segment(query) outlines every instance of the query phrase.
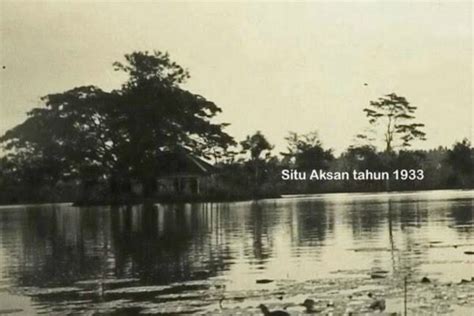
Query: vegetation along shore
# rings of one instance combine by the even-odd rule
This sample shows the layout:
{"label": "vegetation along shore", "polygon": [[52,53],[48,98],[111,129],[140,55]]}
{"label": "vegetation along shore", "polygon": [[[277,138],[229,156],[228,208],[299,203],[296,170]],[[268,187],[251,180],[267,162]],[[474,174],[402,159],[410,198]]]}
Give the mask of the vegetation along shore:
{"label": "vegetation along shore", "polygon": [[[25,121],[6,132],[0,139],[3,155],[0,159],[0,204],[73,201],[79,204],[127,204],[149,200],[158,202],[175,201],[229,201],[275,197],[285,194],[299,194],[304,193],[474,188],[474,150],[468,139],[460,140],[451,146],[422,150],[411,149],[413,142],[426,140],[424,125],[416,120],[416,106],[410,104],[406,98],[395,93],[389,93],[361,108],[367,118],[368,129],[354,137],[354,144],[336,156],[329,144],[323,144],[316,129],[302,134],[290,132],[286,138],[287,151],[277,153],[271,143],[261,131],[255,131],[239,142],[226,132],[227,123],[215,123],[214,119],[221,111],[220,107],[203,96],[185,90],[182,86],[190,77],[190,73],[172,60],[168,53],[140,51],[125,55],[125,61],[112,64],[116,71],[124,72],[128,78],[119,89],[107,92],[96,86],[81,86],[59,93],[52,93],[41,98],[42,106],[30,110]],[[356,170],[390,174],[396,170],[421,170],[424,177],[408,181],[393,178],[387,179],[323,178],[318,181],[287,181],[293,168],[305,173],[315,169],[322,174],[350,175]]]}

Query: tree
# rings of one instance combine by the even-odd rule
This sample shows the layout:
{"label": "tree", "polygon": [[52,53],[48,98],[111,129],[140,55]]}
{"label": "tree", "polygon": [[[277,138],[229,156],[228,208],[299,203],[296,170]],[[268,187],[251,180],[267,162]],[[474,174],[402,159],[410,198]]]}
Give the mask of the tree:
{"label": "tree", "polygon": [[217,105],[201,96],[185,90],[180,86],[190,77],[189,72],[171,60],[168,54],[157,51],[151,54],[147,52],[136,52],[125,56],[125,63],[115,62],[114,69],[128,73],[128,80],[117,90],[106,92],[97,87],[91,86],[78,87],[61,93],[51,94],[41,98],[45,106],[31,110],[25,122],[8,131],[0,138],[0,142],[10,153],[10,157],[25,160],[26,164],[36,161],[48,164],[52,168],[40,168],[49,176],[53,177],[52,181],[66,177],[84,180],[94,178],[108,181],[112,191],[123,182],[128,180],[132,177],[145,182],[154,175],[159,167],[160,153],[184,148],[196,152],[201,153],[213,146],[220,146],[224,148],[234,143],[233,138],[223,131],[226,124],[214,124],[210,120],[222,110]]}
{"label": "tree", "polygon": [[[281,165],[285,168],[296,168],[302,171],[306,171],[310,172],[313,169],[329,170],[330,164],[334,159],[331,149],[325,149],[316,130],[305,134],[300,134],[293,132],[289,132],[288,136],[284,138],[287,142],[287,152],[282,152],[280,153],[283,157]],[[324,186],[318,181],[300,181],[295,183],[291,183],[284,181],[282,185],[285,191],[293,193],[299,192],[312,193],[320,191],[326,184]]]}
{"label": "tree", "polygon": [[[417,107],[410,105],[408,101],[403,97],[392,93],[380,98],[376,101],[371,101],[369,106],[363,110],[365,112],[371,126],[371,131],[375,131],[379,129],[383,130],[383,141],[385,145],[385,151],[390,152],[399,147],[405,148],[411,146],[411,142],[416,139],[425,140],[426,135],[422,130],[424,124],[412,122],[415,118],[414,114]],[[363,133],[357,136],[362,139],[366,139],[369,137]]]}
{"label": "tree", "polygon": [[125,56],[126,62],[122,63],[118,62],[114,63],[116,70],[126,72],[130,77],[119,92],[121,105],[124,109],[127,121],[126,125],[128,134],[130,138],[129,163],[135,176],[144,179],[150,176],[159,166],[159,155],[164,151],[172,151],[182,147],[201,154],[209,150],[209,143],[224,148],[234,143],[233,138],[223,131],[227,124],[217,124],[210,122],[212,118],[222,111],[217,105],[201,96],[185,90],[180,86],[190,77],[189,72],[171,60],[167,53],[156,51],[151,54],[147,52],[135,52]]}
{"label": "tree", "polygon": [[247,136],[245,140],[241,141],[240,143],[244,152],[250,152],[251,160],[259,160],[262,153],[264,153],[268,156],[273,147],[268,141],[263,134],[259,130],[255,134]]}
{"label": "tree", "polygon": [[[250,152],[250,161],[248,161],[247,165],[250,169],[253,175],[253,188],[254,194],[257,194],[259,184],[263,181],[263,177],[266,172],[267,162],[271,160],[271,151],[273,147],[261,132],[257,131],[255,134],[247,136],[245,140],[241,141],[240,144],[242,148],[242,153]],[[265,157],[261,157],[263,153]]]}
{"label": "tree", "polygon": [[383,170],[385,166],[381,160],[381,158],[376,151],[375,147],[366,145],[364,146],[352,146],[347,149],[347,151],[342,154],[342,156],[348,165],[348,170],[364,170],[379,171]]}
{"label": "tree", "polygon": [[51,94],[41,98],[44,103],[44,107],[34,109],[28,112],[28,117],[25,122],[6,132],[0,139],[6,149],[11,153],[7,156],[13,161],[22,162],[23,168],[27,165],[43,166],[31,173],[38,177],[44,179],[50,179],[50,184],[59,180],[80,179],[84,182],[95,182],[99,179],[111,178],[112,173],[118,173],[121,153],[120,146],[124,146],[126,142],[117,123],[119,114],[115,102],[117,95],[105,92],[95,86],[85,86],[66,91],[62,93]]}
{"label": "tree", "polygon": [[466,138],[460,142],[456,142],[453,147],[448,152],[446,160],[452,169],[453,170],[450,181],[463,187],[474,186],[474,148],[472,148],[469,140]]}
{"label": "tree", "polygon": [[289,151],[281,154],[288,160],[298,168],[303,169],[329,169],[329,162],[334,159],[331,149],[325,150],[320,140],[317,132],[314,131],[309,133],[300,135],[294,132],[290,132],[288,136],[284,138],[288,143],[287,149]]}

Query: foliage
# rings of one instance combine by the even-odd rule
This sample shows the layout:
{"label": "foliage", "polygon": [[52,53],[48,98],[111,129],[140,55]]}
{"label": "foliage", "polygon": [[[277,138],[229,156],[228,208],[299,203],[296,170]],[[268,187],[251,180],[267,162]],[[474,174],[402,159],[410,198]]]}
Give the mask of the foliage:
{"label": "foliage", "polygon": [[[228,124],[211,121],[222,111],[217,105],[203,97],[185,90],[182,86],[190,77],[188,71],[170,59],[166,52],[134,52],[125,56],[125,62],[114,62],[114,68],[127,74],[128,78],[119,89],[108,92],[94,86],[84,86],[41,97],[43,105],[28,112],[26,120],[0,137],[0,143],[8,155],[0,159],[0,202],[4,203],[65,200],[77,193],[77,183],[81,183],[83,197],[93,197],[98,200],[120,197],[123,202],[130,198],[130,180],[141,181],[146,195],[154,191],[155,176],[163,166],[160,161],[163,153],[183,149],[213,161],[220,169],[219,175],[224,181],[214,188],[214,198],[237,199],[276,196],[281,192],[302,193],[350,191],[411,190],[443,188],[474,188],[474,150],[467,139],[456,143],[451,149],[439,148],[428,151],[407,149],[415,139],[424,140],[423,124],[413,123],[416,107],[410,105],[406,99],[393,93],[371,102],[369,107],[364,109],[374,132],[383,132],[385,152],[378,152],[373,144],[351,146],[336,159],[331,149],[325,149],[316,131],[300,135],[291,131],[285,139],[288,145],[281,159],[272,154],[273,146],[259,130],[239,143],[241,150],[231,136],[223,130]],[[396,169],[423,169],[426,177],[421,181],[331,181],[325,182],[313,181],[284,182],[279,178],[283,168],[293,168],[304,170],[319,169],[329,171],[369,170],[390,172]],[[364,141],[372,141],[368,135],[359,135]]]}
{"label": "foliage", "polygon": [[364,145],[366,146],[351,147],[342,155],[345,159],[349,169],[356,170],[382,170],[384,166],[380,156],[376,150],[374,146]]}
{"label": "foliage", "polygon": [[126,56],[127,64],[115,63],[116,69],[124,71],[129,75],[129,79],[124,85],[120,93],[122,105],[126,116],[126,129],[129,136],[130,151],[133,155],[128,162],[137,176],[143,177],[156,167],[155,163],[159,154],[164,151],[170,151],[183,147],[200,154],[204,154],[217,147],[225,149],[233,143],[233,138],[223,131],[227,124],[217,124],[210,122],[212,118],[222,111],[217,105],[201,96],[185,90],[179,86],[189,78],[189,73],[178,65],[170,60],[168,54],[157,52],[150,54],[146,52],[137,52]]}
{"label": "foliage", "polygon": [[30,111],[25,122],[8,131],[0,139],[9,154],[9,160],[35,162],[42,167],[35,171],[39,178],[52,177],[51,182],[69,178],[82,179],[107,179],[112,187],[133,177],[146,181],[157,167],[159,153],[184,147],[201,153],[217,147],[225,148],[234,143],[232,137],[223,131],[227,124],[217,124],[210,122],[221,110],[217,105],[201,96],[183,89],[180,85],[189,78],[189,73],[170,59],[167,53],[135,52],[125,56],[125,63],[115,62],[114,66],[116,70],[126,72],[128,79],[119,90],[105,92],[94,86],[79,87],[60,93],[48,95],[42,98],[44,106]]}
{"label": "foliage", "polygon": [[[405,97],[399,96],[394,93],[392,93],[380,98],[376,101],[371,101],[369,107],[365,108],[364,111],[372,127],[371,131],[381,130],[383,134],[383,139],[385,146],[385,151],[390,152],[398,147],[405,148],[411,146],[411,142],[416,139],[425,140],[426,135],[422,130],[424,124],[412,122],[415,118],[414,113],[417,107],[409,104]],[[361,134],[357,136],[362,139],[372,140],[367,134]]]}
{"label": "foliage", "polygon": [[330,161],[334,159],[331,149],[325,150],[319,138],[318,133],[315,131],[305,134],[299,135],[294,132],[290,132],[288,136],[284,139],[288,142],[287,150],[289,151],[281,154],[287,159],[290,164],[302,170],[312,169],[328,169]]}
{"label": "foliage", "polygon": [[251,160],[260,160],[262,153],[265,153],[265,157],[269,157],[271,151],[273,147],[268,141],[263,134],[259,130],[255,134],[247,136],[245,140],[241,141],[240,143],[242,147],[242,152],[244,153],[249,152]]}
{"label": "foliage", "polygon": [[268,178],[273,174],[272,170],[276,157],[272,157],[271,151],[274,147],[260,131],[256,131],[253,135],[249,135],[242,141],[240,143],[242,149],[240,153],[249,157],[249,160],[241,160],[242,166],[242,174],[247,180],[247,187],[250,188],[252,196],[259,196],[262,190],[262,187]]}
{"label": "foliage", "polygon": [[474,149],[468,139],[464,139],[460,142],[456,142],[453,147],[453,148],[449,150],[446,158],[446,162],[451,166],[452,172],[449,180],[451,184],[456,185],[463,187],[470,186],[474,185]]}

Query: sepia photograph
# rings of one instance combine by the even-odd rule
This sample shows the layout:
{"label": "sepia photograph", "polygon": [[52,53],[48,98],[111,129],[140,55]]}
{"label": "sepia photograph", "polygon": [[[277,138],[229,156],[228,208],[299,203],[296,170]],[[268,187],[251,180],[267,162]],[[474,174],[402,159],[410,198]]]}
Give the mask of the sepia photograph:
{"label": "sepia photograph", "polygon": [[0,0],[0,315],[128,315],[327,316],[384,315],[388,316],[437,315],[469,316],[474,314],[474,30],[474,2],[470,0],[323,0],[305,1],[283,0],[143,0]]}

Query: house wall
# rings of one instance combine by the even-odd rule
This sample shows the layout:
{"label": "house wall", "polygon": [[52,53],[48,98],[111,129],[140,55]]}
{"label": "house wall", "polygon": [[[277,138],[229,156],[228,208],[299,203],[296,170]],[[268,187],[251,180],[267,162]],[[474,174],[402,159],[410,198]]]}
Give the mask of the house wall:
{"label": "house wall", "polygon": [[132,193],[139,196],[143,194],[143,184],[137,181],[132,181],[131,184],[131,189]]}
{"label": "house wall", "polygon": [[[195,195],[204,194],[208,193],[211,188],[216,185],[216,177],[213,175],[206,176],[184,175],[174,176],[158,178],[157,177],[156,182],[157,194],[178,194]],[[140,182],[136,181],[132,181],[131,186],[131,191],[135,194],[139,196],[143,194],[143,186]]]}
{"label": "house wall", "polygon": [[157,189],[158,193],[173,194],[202,194],[207,192],[209,188],[212,181],[212,176],[188,176],[178,176],[162,178],[157,179]]}

